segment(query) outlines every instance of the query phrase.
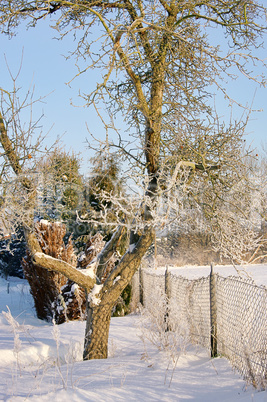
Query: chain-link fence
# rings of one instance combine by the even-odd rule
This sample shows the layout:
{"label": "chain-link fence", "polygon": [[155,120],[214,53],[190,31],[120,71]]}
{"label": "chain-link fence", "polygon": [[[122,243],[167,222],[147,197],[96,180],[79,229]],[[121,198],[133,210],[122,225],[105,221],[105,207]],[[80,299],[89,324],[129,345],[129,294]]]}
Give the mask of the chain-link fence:
{"label": "chain-link fence", "polygon": [[221,355],[227,357],[235,369],[237,369],[248,382],[252,382],[255,387],[266,388],[267,380],[267,288],[263,286],[257,286],[253,280],[235,276],[225,278],[213,273],[207,277],[194,280],[190,280],[166,271],[165,275],[153,273],[147,269],[143,269],[139,275],[141,295],[144,307],[152,313],[156,308],[157,314],[165,315],[164,319],[168,316],[168,329],[178,331],[180,335],[186,334],[190,338],[190,342],[199,344],[207,348],[211,348],[211,356]]}

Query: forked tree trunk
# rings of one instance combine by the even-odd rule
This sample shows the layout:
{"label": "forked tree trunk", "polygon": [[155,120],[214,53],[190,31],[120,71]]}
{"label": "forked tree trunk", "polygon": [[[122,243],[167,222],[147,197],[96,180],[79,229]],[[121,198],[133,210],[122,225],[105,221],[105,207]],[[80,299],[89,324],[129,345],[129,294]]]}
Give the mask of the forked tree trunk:
{"label": "forked tree trunk", "polygon": [[107,358],[108,354],[108,344],[109,330],[112,310],[121,293],[131,280],[134,274],[138,269],[144,255],[153,241],[154,237],[154,232],[153,228],[146,228],[134,247],[132,251],[128,251],[123,257],[118,265],[110,274],[104,283],[102,288],[98,296],[99,305],[92,301],[88,304],[84,351],[84,360],[91,359],[100,359]]}

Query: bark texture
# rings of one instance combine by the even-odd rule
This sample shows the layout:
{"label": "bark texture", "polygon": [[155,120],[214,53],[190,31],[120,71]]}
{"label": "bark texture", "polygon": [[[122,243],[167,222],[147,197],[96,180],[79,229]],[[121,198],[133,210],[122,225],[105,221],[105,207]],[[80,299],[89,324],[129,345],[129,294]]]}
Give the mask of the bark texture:
{"label": "bark texture", "polygon": [[84,359],[98,359],[107,358],[108,354],[108,346],[109,328],[112,309],[124,289],[131,280],[134,274],[138,269],[142,259],[147,250],[152,243],[154,238],[154,231],[152,227],[149,227],[144,230],[143,234],[139,239],[137,243],[133,248],[132,252],[128,251],[122,258],[117,266],[112,270],[99,291],[97,299],[99,303],[89,297],[88,306],[88,313],[86,326],[84,352]]}
{"label": "bark texture", "polygon": [[104,359],[108,357],[108,343],[109,331],[111,316],[112,306],[111,304],[103,305],[102,302],[100,306],[89,307],[87,314],[87,322],[86,327],[91,329],[85,333],[85,337],[84,354],[83,356],[84,360],[93,359]]}

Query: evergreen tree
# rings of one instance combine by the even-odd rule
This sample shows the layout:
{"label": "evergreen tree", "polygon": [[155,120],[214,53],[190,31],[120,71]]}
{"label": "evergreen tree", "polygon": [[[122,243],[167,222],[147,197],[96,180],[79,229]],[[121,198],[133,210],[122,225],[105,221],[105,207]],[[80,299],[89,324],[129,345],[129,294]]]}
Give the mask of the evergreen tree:
{"label": "evergreen tree", "polygon": [[0,239],[0,273],[6,278],[9,276],[15,276],[23,278],[23,271],[21,263],[22,259],[25,255],[26,251],[26,245],[22,230],[18,230],[17,233],[13,233],[6,235],[2,235]]}
{"label": "evergreen tree", "polygon": [[[80,166],[79,157],[73,153],[69,154],[65,151],[60,149],[56,149],[41,163],[40,176],[40,193],[41,195],[39,200],[38,215],[40,218],[44,218],[50,221],[61,221],[65,223],[67,227],[67,235],[72,234],[74,239],[80,236],[79,226],[76,222],[76,211],[80,209],[84,204],[84,187],[83,178],[80,172]],[[88,227],[86,227],[82,234],[88,234]]]}

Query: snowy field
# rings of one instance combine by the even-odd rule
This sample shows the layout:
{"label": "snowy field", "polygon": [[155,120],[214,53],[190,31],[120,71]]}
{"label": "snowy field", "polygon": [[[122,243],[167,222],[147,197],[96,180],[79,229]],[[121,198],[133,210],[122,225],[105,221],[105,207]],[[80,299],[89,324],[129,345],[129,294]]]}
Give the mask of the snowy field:
{"label": "snowy field", "polygon": [[[230,266],[214,265],[214,272],[219,274],[221,276],[226,277],[231,276],[235,276],[239,275],[245,278],[252,278],[258,286],[263,285],[267,286],[267,264],[260,264],[258,265],[251,265],[235,266],[237,267]],[[192,279],[196,279],[202,277],[206,277],[210,274],[211,268],[210,266],[189,266],[177,267],[170,265],[168,267],[169,270],[177,275],[179,275],[191,280]],[[158,267],[155,272],[159,274],[163,273],[167,267]]]}
{"label": "snowy field", "polygon": [[[184,353],[178,354],[178,359],[173,363],[164,351],[160,351],[153,345],[143,339],[139,316],[135,315],[119,318],[112,318],[111,323],[109,351],[109,359],[82,362],[83,339],[85,328],[85,322],[71,322],[57,326],[38,320],[35,316],[32,299],[26,281],[11,277],[8,282],[0,278],[0,364],[0,401],[51,401],[55,402],[106,401],[196,401],[210,402],[219,401],[267,402],[267,391],[258,392],[246,384],[238,374],[233,372],[227,360],[223,358],[209,359],[209,351],[187,345]],[[209,267],[186,267],[175,269],[176,273],[190,279],[209,275]],[[267,265],[248,266],[245,271],[254,278],[257,284],[267,285]],[[236,271],[229,267],[216,267],[215,271],[223,275],[237,275]]]}

